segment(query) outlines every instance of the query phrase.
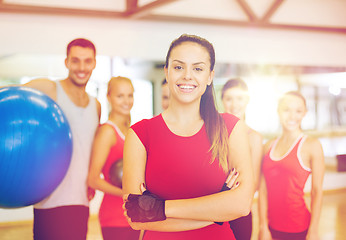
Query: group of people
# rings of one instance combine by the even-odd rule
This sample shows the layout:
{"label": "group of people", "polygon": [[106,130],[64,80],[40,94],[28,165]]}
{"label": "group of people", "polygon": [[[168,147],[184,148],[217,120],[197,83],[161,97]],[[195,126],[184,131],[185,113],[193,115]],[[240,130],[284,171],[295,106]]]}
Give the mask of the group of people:
{"label": "group of people", "polygon": [[[323,152],[319,141],[304,134],[300,126],[301,122],[307,111],[305,99],[299,92],[288,92],[279,100],[278,111],[282,132],[276,139],[268,141],[264,146],[262,136],[245,124],[245,113],[249,98],[247,86],[242,79],[230,79],[222,88],[222,97],[225,113],[219,113],[216,107],[213,86],[215,55],[213,45],[205,39],[194,35],[183,34],[172,42],[168,50],[164,67],[165,77],[162,88],[166,87],[162,113],[150,119],[144,119],[132,125],[130,112],[134,101],[134,89],[130,79],[123,77],[112,77],[108,84],[107,98],[110,105],[109,119],[104,123],[99,125],[101,109],[100,103],[86,93],[85,88],[96,63],[96,51],[93,43],[85,39],[75,39],[68,45],[65,63],[69,73],[66,79],[54,82],[47,79],[34,80],[24,85],[44,92],[61,106],[68,119],[73,135],[73,153],[70,167],[63,181],[53,193],[34,206],[34,239],[62,239],[85,240],[87,235],[89,211],[89,203],[97,189],[105,193],[99,211],[99,219],[104,239],[224,239],[251,239],[252,217],[251,210],[254,194],[258,189],[259,197],[259,240],[280,239],[318,239],[318,224],[322,201],[322,185],[324,169]],[[123,180],[122,187],[111,184],[109,170],[116,161],[123,161]],[[304,185],[310,173],[312,175],[311,206],[309,211],[304,201]]]}

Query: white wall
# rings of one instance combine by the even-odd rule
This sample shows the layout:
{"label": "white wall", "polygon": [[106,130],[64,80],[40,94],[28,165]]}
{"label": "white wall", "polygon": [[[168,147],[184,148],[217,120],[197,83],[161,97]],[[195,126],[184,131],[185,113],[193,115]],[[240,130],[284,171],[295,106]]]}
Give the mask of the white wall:
{"label": "white wall", "polygon": [[265,63],[303,65],[326,66],[346,66],[346,34],[324,33],[320,32],[286,31],[271,29],[255,29],[226,26],[218,26],[203,24],[190,24],[166,22],[157,22],[113,19],[107,18],[92,18],[65,16],[33,15],[0,13],[0,55],[19,53],[49,53],[58,54],[65,53],[66,44],[75,37],[85,37],[91,39],[96,45],[98,53],[104,55],[140,58],[147,60],[164,60],[170,42],[181,34],[186,33],[196,34],[206,38],[214,44],[218,61],[242,63]]}

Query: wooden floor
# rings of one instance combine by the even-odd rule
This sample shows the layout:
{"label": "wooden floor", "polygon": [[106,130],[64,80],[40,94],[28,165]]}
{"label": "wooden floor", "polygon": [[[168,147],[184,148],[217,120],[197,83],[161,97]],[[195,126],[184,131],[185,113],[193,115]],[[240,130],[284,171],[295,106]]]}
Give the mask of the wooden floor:
{"label": "wooden floor", "polygon": [[[346,240],[346,189],[344,190],[339,190],[327,192],[324,195],[323,206],[321,214],[319,234],[320,233],[321,240]],[[32,222],[24,222],[22,223],[0,224],[0,240],[32,240]],[[89,224],[88,240],[102,240],[99,223],[96,216],[92,216],[90,219]],[[253,214],[254,226],[252,239],[257,240],[258,226],[257,204],[255,200],[253,208]],[[307,201],[309,201],[309,197],[307,197]]]}

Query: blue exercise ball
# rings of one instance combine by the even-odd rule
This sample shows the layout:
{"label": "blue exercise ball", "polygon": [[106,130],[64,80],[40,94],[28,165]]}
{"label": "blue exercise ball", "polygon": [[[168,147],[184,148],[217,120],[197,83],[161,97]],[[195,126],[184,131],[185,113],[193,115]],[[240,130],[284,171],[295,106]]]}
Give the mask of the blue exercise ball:
{"label": "blue exercise ball", "polygon": [[50,194],[60,183],[64,177],[68,169],[71,160],[72,150],[72,135],[70,127],[66,118],[62,110],[51,98],[39,91],[25,87],[11,87],[0,88],[0,208],[17,208],[32,205],[42,200]]}

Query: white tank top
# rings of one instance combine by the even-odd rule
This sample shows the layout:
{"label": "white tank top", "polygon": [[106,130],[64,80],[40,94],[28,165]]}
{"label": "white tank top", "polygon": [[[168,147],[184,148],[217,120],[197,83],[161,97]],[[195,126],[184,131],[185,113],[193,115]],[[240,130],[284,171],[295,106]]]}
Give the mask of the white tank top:
{"label": "white tank top", "polygon": [[99,123],[98,113],[96,103],[96,99],[88,95],[89,97],[89,102],[87,107],[78,107],[71,101],[59,82],[56,83],[57,95],[56,103],[60,106],[68,120],[72,133],[73,151],[70,165],[65,177],[58,187],[46,198],[33,206],[36,208],[43,209],[69,205],[80,205],[89,206],[89,202],[87,198],[87,178],[89,166],[91,149],[95,133]]}

